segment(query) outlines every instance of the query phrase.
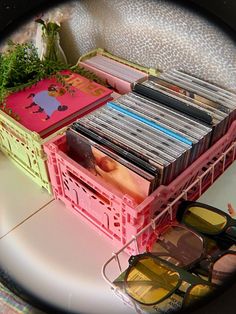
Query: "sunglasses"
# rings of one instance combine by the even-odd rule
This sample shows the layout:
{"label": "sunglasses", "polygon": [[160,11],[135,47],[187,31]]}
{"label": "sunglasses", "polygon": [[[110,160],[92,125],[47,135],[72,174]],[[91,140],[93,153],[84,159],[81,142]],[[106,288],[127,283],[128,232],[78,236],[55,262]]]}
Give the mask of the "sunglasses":
{"label": "sunglasses", "polygon": [[143,305],[155,305],[165,300],[174,294],[181,296],[183,298],[182,307],[185,307],[191,305],[198,300],[202,300],[204,297],[209,296],[210,293],[214,292],[215,286],[190,273],[176,266],[169,262],[164,260],[153,254],[149,253],[145,253],[135,256],[131,256],[129,260],[129,266],[126,272],[124,280],[125,286],[125,292],[134,300]]}
{"label": "sunglasses", "polygon": [[171,262],[173,264],[184,268],[192,273],[203,276],[207,280],[215,284],[221,284],[228,279],[228,278],[236,269],[236,252],[229,250],[221,250],[214,239],[206,237],[183,225],[174,223],[164,227],[157,236],[157,241],[153,244],[147,247],[147,251],[157,254],[161,258]]}
{"label": "sunglasses", "polygon": [[216,208],[209,205],[204,204],[197,202],[185,201],[181,203],[181,204],[177,212],[177,216],[176,217],[178,221],[195,230],[205,235],[213,238],[223,247],[228,246],[228,248],[236,243],[236,220],[234,219],[228,214]]}

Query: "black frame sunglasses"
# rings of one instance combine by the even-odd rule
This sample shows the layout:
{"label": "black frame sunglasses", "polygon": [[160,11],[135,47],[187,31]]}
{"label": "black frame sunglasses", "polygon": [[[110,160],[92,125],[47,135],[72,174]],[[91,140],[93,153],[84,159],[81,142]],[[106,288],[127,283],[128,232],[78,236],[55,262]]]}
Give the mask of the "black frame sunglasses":
{"label": "black frame sunglasses", "polygon": [[[215,292],[216,286],[208,282],[197,276],[195,276],[187,271],[167,261],[162,259],[158,256],[154,254],[150,253],[143,253],[129,258],[129,266],[125,274],[124,283],[125,291],[132,299],[141,304],[150,306],[158,304],[162,302],[167,299],[174,294],[181,296],[183,298],[182,303],[182,307],[188,306],[190,302],[189,302],[191,294],[195,288],[199,289],[201,287],[207,288],[208,292],[207,297],[209,296],[209,292]],[[162,286],[158,286],[159,282],[156,286],[156,282],[158,282],[159,276],[151,267],[145,267],[145,260],[148,260],[154,263],[155,266],[160,268],[160,273],[162,270],[166,273],[166,277],[165,284],[169,285],[168,284],[168,277],[174,279],[176,283],[163,297],[159,297],[156,301],[148,302],[141,301],[141,298],[135,297],[131,289],[141,289],[147,285],[149,286],[149,290],[155,287],[162,289]],[[179,290],[183,283],[188,283],[189,285],[186,291]],[[132,272],[135,272],[138,271],[138,273],[135,280],[129,280],[129,276],[133,277]],[[144,280],[140,279],[140,273],[144,275]],[[144,281],[146,276],[151,280]],[[153,287],[150,286],[153,282]],[[177,275],[177,278],[173,277]],[[156,277],[157,281],[154,281]]]}
{"label": "black frame sunglasses", "polygon": [[[177,211],[176,217],[177,221],[187,226],[204,235],[215,239],[221,247],[227,249],[234,244],[236,244],[236,220],[231,217],[230,215],[219,209],[209,205],[198,202],[188,201],[183,201],[180,205]],[[216,217],[220,218],[224,222],[222,227],[214,228],[214,226],[211,222],[204,219],[199,216],[195,215],[190,211],[197,208],[209,214],[212,214],[212,218]],[[188,218],[191,214],[192,223],[191,224]]]}

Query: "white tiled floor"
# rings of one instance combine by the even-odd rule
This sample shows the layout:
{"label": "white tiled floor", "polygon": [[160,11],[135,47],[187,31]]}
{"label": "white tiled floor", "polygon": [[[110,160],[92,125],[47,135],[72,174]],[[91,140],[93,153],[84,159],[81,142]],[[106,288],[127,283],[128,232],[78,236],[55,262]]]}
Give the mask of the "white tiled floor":
{"label": "white tiled floor", "polygon": [[[0,173],[6,177],[5,183],[1,178],[0,184],[1,198],[0,204],[1,212],[1,223],[0,228],[2,236],[0,242],[0,264],[10,272],[11,276],[37,296],[66,310],[74,310],[81,313],[118,313],[132,313],[132,309],[126,306],[116,297],[102,277],[101,273],[102,265],[112,256],[112,252],[116,250],[111,244],[89,226],[80,220],[76,214],[65,208],[61,201],[55,200],[44,192],[21,171],[0,154]],[[9,189],[13,183],[15,189]]]}
{"label": "white tiled floor", "polygon": [[0,152],[0,238],[5,235],[13,229],[20,223],[29,217],[38,210],[53,199],[45,190],[41,188],[36,184],[17,167],[16,165],[11,162]]}
{"label": "white tiled floor", "polygon": [[103,279],[101,275],[101,269],[106,260],[111,257],[112,247],[108,241],[104,239],[83,222],[73,213],[65,208],[61,202],[56,200],[51,203],[30,218],[0,241],[0,261],[2,265],[6,265],[11,271],[11,275],[19,282],[23,283],[27,289],[44,300],[56,304],[67,310],[74,310],[83,313],[130,313],[130,309],[124,306],[120,300],[115,297],[109,287]]}

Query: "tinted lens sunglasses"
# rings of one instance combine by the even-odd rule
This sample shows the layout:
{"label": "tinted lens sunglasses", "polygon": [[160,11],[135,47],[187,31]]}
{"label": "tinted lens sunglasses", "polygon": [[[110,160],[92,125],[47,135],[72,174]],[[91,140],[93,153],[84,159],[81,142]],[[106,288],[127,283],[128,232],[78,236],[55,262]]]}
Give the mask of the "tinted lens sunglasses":
{"label": "tinted lens sunglasses", "polygon": [[129,266],[126,272],[125,279],[125,291],[132,299],[144,305],[155,305],[165,300],[174,294],[180,295],[183,299],[182,303],[182,307],[188,306],[197,300],[201,300],[214,291],[215,287],[211,284],[192,274],[166,261],[151,253],[147,253],[129,257]]}
{"label": "tinted lens sunglasses", "polygon": [[205,235],[212,237],[222,244],[230,245],[236,244],[236,220],[234,219],[228,214],[217,208],[198,202],[185,201],[181,203],[181,204],[177,212],[177,220],[182,223],[191,228]]}

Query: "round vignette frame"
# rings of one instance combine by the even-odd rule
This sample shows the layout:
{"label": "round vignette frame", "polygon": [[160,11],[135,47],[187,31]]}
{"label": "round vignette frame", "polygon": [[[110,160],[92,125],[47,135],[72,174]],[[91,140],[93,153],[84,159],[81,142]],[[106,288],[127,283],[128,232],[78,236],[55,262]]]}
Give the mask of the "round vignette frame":
{"label": "round vignette frame", "polygon": [[[67,0],[61,1],[58,0],[49,6],[45,0],[34,0],[33,4],[28,5],[26,10],[17,10],[21,5],[25,4],[25,1],[19,0],[9,0],[4,2],[0,8],[0,21],[1,41],[5,39],[15,28],[25,21],[25,15],[28,14],[33,15],[41,9],[48,9],[56,5],[71,2]],[[226,27],[230,33],[233,29],[232,35],[235,36],[236,30],[236,23],[232,26],[232,7],[234,0],[229,1],[225,4],[223,0],[219,1],[217,10],[214,9],[214,4],[212,8],[212,1],[210,0],[201,1],[197,0],[192,0],[191,2],[195,3],[203,8],[202,12],[210,15],[217,23],[221,20],[224,20],[222,27]],[[214,300],[193,313],[222,313],[222,310],[225,311],[225,304],[229,304],[231,309],[236,306],[236,302],[233,296],[236,290],[236,283],[233,284],[233,279],[229,287],[223,293],[218,302]],[[37,307],[40,308],[48,313],[65,313],[59,309],[43,304],[41,300],[38,300],[27,291],[24,291],[21,287],[16,285],[16,289],[19,289],[23,295]],[[214,16],[214,11],[218,12],[218,17]],[[219,13],[219,9],[223,10]],[[227,313],[232,313],[227,310]],[[180,1],[185,3],[187,1]]]}

